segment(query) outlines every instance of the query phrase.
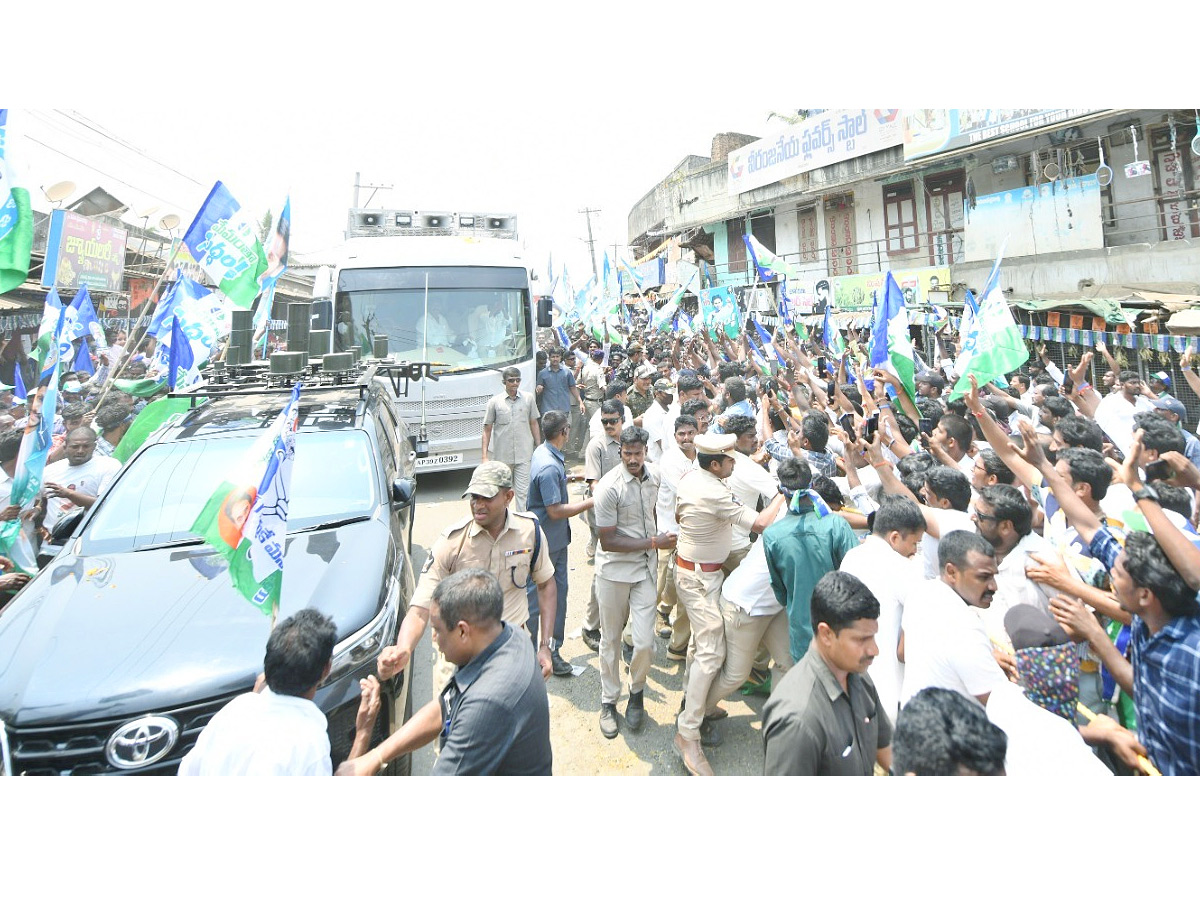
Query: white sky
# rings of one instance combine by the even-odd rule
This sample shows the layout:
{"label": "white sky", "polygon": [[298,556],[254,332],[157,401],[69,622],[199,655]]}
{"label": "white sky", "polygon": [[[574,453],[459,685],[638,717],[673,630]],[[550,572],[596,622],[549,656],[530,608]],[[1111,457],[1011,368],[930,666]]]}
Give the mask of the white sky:
{"label": "white sky", "polygon": [[[581,7],[547,4],[458,3],[433,9],[345,0],[316,8],[254,10],[249,3],[214,2],[165,12],[160,4],[126,3],[117,18],[102,10],[49,11],[38,24],[20,21],[38,12],[17,11],[17,28],[54,38],[55,63],[40,42],[5,49],[25,59],[30,77],[10,102],[10,145],[26,159],[35,208],[49,208],[36,186],[71,179],[82,192],[99,183],[141,211],[149,204],[180,215],[185,228],[214,181],[223,180],[241,204],[258,214],[292,196],[293,250],[315,254],[340,242],[357,170],[365,183],[394,185],[372,204],[405,209],[516,212],[532,267],[543,271],[548,250],[581,286],[589,272],[584,206],[603,210],[593,223],[598,249],[626,241],[629,208],[689,154],[708,156],[714,133],[737,131],[763,136],[784,126],[767,115],[803,104],[826,109],[871,104],[1028,105],[1030,92],[1044,105],[1121,105],[1093,74],[1058,84],[1008,50],[1029,44],[1017,13],[972,24],[965,8],[941,35],[908,6],[859,4],[851,22],[840,8],[813,13],[798,4],[679,4],[659,7],[621,2]],[[69,117],[81,118],[133,147],[128,149]],[[986,27],[990,46],[969,38]],[[14,145],[23,131],[33,140]]]}

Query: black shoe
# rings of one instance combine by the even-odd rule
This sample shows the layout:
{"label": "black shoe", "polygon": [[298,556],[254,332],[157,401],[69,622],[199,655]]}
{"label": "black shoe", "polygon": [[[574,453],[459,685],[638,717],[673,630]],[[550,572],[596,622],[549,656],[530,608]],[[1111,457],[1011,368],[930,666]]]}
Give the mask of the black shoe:
{"label": "black shoe", "polygon": [[723,736],[721,730],[712,719],[704,719],[700,728],[700,742],[703,747],[718,747],[722,745],[723,741]]}
{"label": "black shoe", "polygon": [[625,717],[631,731],[638,732],[642,727],[644,723],[644,711],[643,698],[644,692],[639,692],[635,693],[631,692],[625,713]]}
{"label": "black shoe", "polygon": [[598,652],[601,633],[599,629],[583,629],[581,635],[583,641],[588,648],[594,652]]}
{"label": "black shoe", "polygon": [[599,718],[601,732],[605,738],[612,739],[616,737],[619,731],[619,727],[616,708],[616,705],[611,703],[602,703]]}
{"label": "black shoe", "polygon": [[571,664],[564,660],[557,649],[551,652],[552,666],[552,673],[557,676],[570,676],[573,671]]}
{"label": "black shoe", "polygon": [[631,665],[633,650],[632,646],[623,642],[622,643],[622,656],[626,666]]}
{"label": "black shoe", "polygon": [[672,629],[670,621],[670,612],[657,611],[657,614],[661,624],[658,626],[657,633],[660,638],[670,638],[672,633]]}
{"label": "black shoe", "polygon": [[669,660],[681,661],[685,661],[687,657],[687,645],[680,649],[676,649],[668,646],[666,654]]}

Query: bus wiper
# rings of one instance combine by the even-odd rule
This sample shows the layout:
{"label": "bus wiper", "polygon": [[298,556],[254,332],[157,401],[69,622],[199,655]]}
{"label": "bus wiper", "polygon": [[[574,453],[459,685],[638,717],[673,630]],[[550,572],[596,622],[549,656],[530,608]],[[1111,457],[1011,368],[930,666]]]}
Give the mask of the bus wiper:
{"label": "bus wiper", "polygon": [[134,548],[134,552],[138,552],[152,550],[175,547],[196,545],[204,543],[203,539],[195,537],[139,546]]}
{"label": "bus wiper", "polygon": [[335,519],[320,523],[293,531],[289,531],[289,535],[298,534],[329,529],[371,520],[373,517],[370,515],[358,515],[339,519]]}

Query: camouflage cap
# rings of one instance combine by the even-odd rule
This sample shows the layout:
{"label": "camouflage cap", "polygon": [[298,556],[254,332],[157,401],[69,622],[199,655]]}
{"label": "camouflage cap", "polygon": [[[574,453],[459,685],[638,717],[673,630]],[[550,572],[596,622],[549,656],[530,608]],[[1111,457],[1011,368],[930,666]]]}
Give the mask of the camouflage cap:
{"label": "camouflage cap", "polygon": [[510,467],[502,462],[490,461],[481,464],[473,471],[471,481],[462,496],[476,495],[481,497],[492,498],[501,491],[511,489],[513,485],[512,474]]}
{"label": "camouflage cap", "polygon": [[669,379],[659,379],[653,383],[653,391],[658,392],[665,393],[673,396],[675,392],[675,386]]}

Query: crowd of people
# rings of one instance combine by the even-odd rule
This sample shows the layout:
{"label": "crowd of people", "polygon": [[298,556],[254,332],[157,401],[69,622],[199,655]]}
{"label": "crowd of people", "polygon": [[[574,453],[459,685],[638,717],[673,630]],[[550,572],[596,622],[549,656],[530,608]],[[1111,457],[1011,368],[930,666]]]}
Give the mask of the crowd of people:
{"label": "crowd of people", "polygon": [[[581,637],[600,658],[599,730],[606,739],[642,729],[655,636],[666,641],[668,660],[685,660],[684,698],[675,721],[674,747],[691,775],[715,774],[708,754],[723,741],[724,700],[740,689],[770,693],[762,714],[765,774],[1200,774],[1200,537],[1196,532],[1197,442],[1165,371],[1145,382],[1098,347],[1111,368],[1094,386],[1086,381],[1093,353],[1064,373],[1041,351],[1001,386],[959,380],[951,364],[935,370],[919,359],[913,397],[890,369],[866,367],[854,332],[845,354],[799,340],[781,328],[761,352],[748,340],[640,332],[602,343],[581,332],[569,346],[547,345],[530,392],[515,368],[504,372],[505,390],[488,405],[481,465],[466,492],[473,516],[440,538],[417,594],[422,599],[455,570],[452,548],[473,568],[491,572],[506,596],[503,622],[529,636],[544,676],[571,674],[560,653],[568,592],[565,557],[572,517],[584,518],[592,573]],[[380,658],[383,677],[412,652],[411,634]],[[582,457],[583,496],[568,492],[570,446]],[[367,775],[392,753],[346,765]],[[443,698],[463,689],[450,666]],[[1200,387],[1190,356],[1182,361],[1188,383]],[[571,442],[572,422],[589,433]]]}
{"label": "crowd of people", "polygon": [[[687,773],[710,776],[729,716],[723,703],[737,691],[768,694],[761,725],[766,774],[1199,774],[1200,762],[1200,534],[1196,533],[1200,447],[1168,372],[1145,381],[1096,346],[1108,367],[1094,385],[1087,382],[1093,351],[1063,372],[1040,351],[1001,387],[918,362],[915,397],[890,369],[867,367],[857,332],[841,354],[779,328],[760,352],[749,339],[652,332],[646,327],[604,342],[581,332],[565,347],[552,337],[540,352],[533,385],[512,367],[486,410],[479,465],[464,493],[471,514],[437,537],[396,643],[379,655],[380,680],[403,670],[424,630],[432,625],[439,651],[433,701],[390,739],[370,748],[379,682],[363,681],[362,738],[338,774],[375,774],[402,753],[437,740],[436,773],[550,773],[552,761],[543,679],[573,671],[563,655],[572,528],[586,532],[589,582],[581,638],[600,659],[599,731],[606,739],[645,727],[644,693],[659,639],[670,661],[684,661],[684,693],[672,741]],[[36,525],[43,540],[72,509],[92,504],[121,465],[111,456],[138,411],[138,398],[104,387],[114,360],[102,359],[96,375],[64,374]],[[0,395],[0,470],[11,487],[23,431],[38,414],[38,393],[21,400],[6,388]],[[308,676],[264,688],[268,708],[304,727],[312,712],[301,704],[318,681],[325,652],[306,638]],[[215,738],[199,743],[185,771],[209,771],[201,758]],[[1189,390],[1200,393],[1191,353],[1180,361]],[[18,590],[26,576],[9,573],[0,589]],[[288,625],[323,635],[321,622]],[[6,501],[0,519],[21,513]]]}
{"label": "crowd of people", "polygon": [[[90,355],[90,371],[61,366],[49,449],[42,477],[42,489],[32,506],[25,509],[10,502],[23,436],[39,426],[47,389],[39,380],[33,358],[12,361],[11,380],[30,387],[22,393],[17,384],[0,383],[0,523],[24,517],[35,550],[51,553],[58,549],[53,535],[56,526],[80,510],[91,506],[113,479],[121,464],[113,455],[137,415],[150,399],[112,388],[118,376],[131,384],[146,377],[154,365],[154,338],[147,338],[126,355],[127,333],[115,327],[107,333],[107,346]],[[11,571],[0,578],[0,607],[29,580],[29,574]],[[12,561],[3,557],[3,569],[12,570]]]}

